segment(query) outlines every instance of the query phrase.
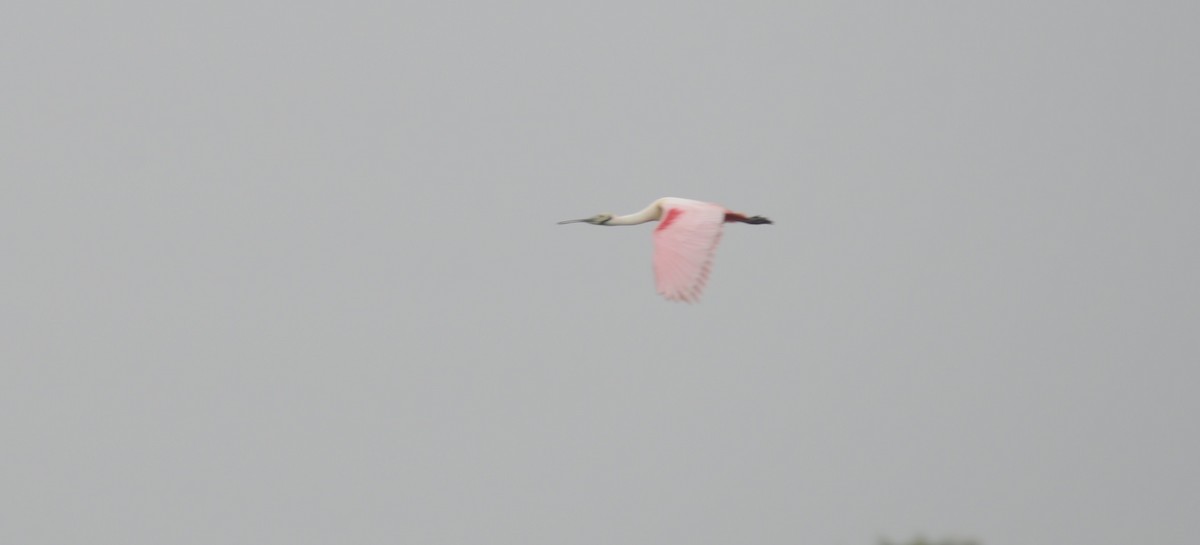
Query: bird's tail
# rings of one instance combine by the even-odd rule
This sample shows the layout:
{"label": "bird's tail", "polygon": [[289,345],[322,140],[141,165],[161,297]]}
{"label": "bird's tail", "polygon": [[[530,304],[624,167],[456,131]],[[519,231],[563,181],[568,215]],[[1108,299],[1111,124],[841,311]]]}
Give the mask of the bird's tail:
{"label": "bird's tail", "polygon": [[762,216],[756,216],[748,217],[743,214],[734,212],[726,212],[724,220],[726,222],[738,222],[750,224],[772,224],[772,221]]}

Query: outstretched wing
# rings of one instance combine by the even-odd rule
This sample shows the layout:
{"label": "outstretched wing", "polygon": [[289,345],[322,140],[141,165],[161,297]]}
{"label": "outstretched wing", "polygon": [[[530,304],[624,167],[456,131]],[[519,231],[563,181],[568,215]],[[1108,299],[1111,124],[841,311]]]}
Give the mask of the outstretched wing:
{"label": "outstretched wing", "polygon": [[691,302],[697,301],[707,281],[716,247],[722,233],[725,211],[723,207],[714,204],[684,199],[667,198],[661,202],[662,213],[659,224],[654,232],[654,255],[653,260],[657,289],[668,300]]}

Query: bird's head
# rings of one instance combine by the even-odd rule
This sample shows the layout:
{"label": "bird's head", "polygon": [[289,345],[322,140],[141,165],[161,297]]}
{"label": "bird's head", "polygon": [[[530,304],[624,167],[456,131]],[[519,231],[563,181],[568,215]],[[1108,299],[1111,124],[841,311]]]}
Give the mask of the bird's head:
{"label": "bird's head", "polygon": [[582,222],[596,225],[602,225],[608,222],[614,217],[613,214],[607,213],[603,213],[587,218],[561,221],[557,223],[561,225],[563,224],[576,223]]}

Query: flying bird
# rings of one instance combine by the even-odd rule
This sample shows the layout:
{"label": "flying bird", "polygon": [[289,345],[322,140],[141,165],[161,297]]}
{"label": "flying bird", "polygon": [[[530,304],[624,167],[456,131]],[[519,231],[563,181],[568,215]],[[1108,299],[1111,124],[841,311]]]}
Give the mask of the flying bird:
{"label": "flying bird", "polygon": [[763,216],[747,216],[712,203],[680,198],[667,197],[656,200],[643,210],[633,214],[621,216],[604,213],[587,218],[563,221],[558,224],[581,223],[609,226],[635,225],[653,221],[660,221],[653,234],[654,246],[653,264],[658,292],[668,300],[690,302],[697,301],[707,281],[716,247],[722,234],[723,223],[738,222],[756,225],[773,223]]}

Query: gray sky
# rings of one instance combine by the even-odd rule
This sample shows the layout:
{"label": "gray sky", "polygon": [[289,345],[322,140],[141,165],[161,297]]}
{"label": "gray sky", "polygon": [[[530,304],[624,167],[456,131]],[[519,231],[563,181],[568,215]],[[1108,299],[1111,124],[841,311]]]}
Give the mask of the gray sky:
{"label": "gray sky", "polygon": [[[1194,392],[1200,376],[1200,77],[1194,3],[1036,2],[864,3],[403,3],[22,3],[0,23],[0,245],[5,259],[0,299],[0,543],[547,543],[786,543],[854,545],[918,535],[975,537],[987,545],[1190,543],[1200,538],[1200,404]],[[728,226],[703,303],[671,305],[653,293],[649,227],[555,226],[555,221],[603,212],[630,213],[663,195],[695,198],[770,217],[776,226]]]}

